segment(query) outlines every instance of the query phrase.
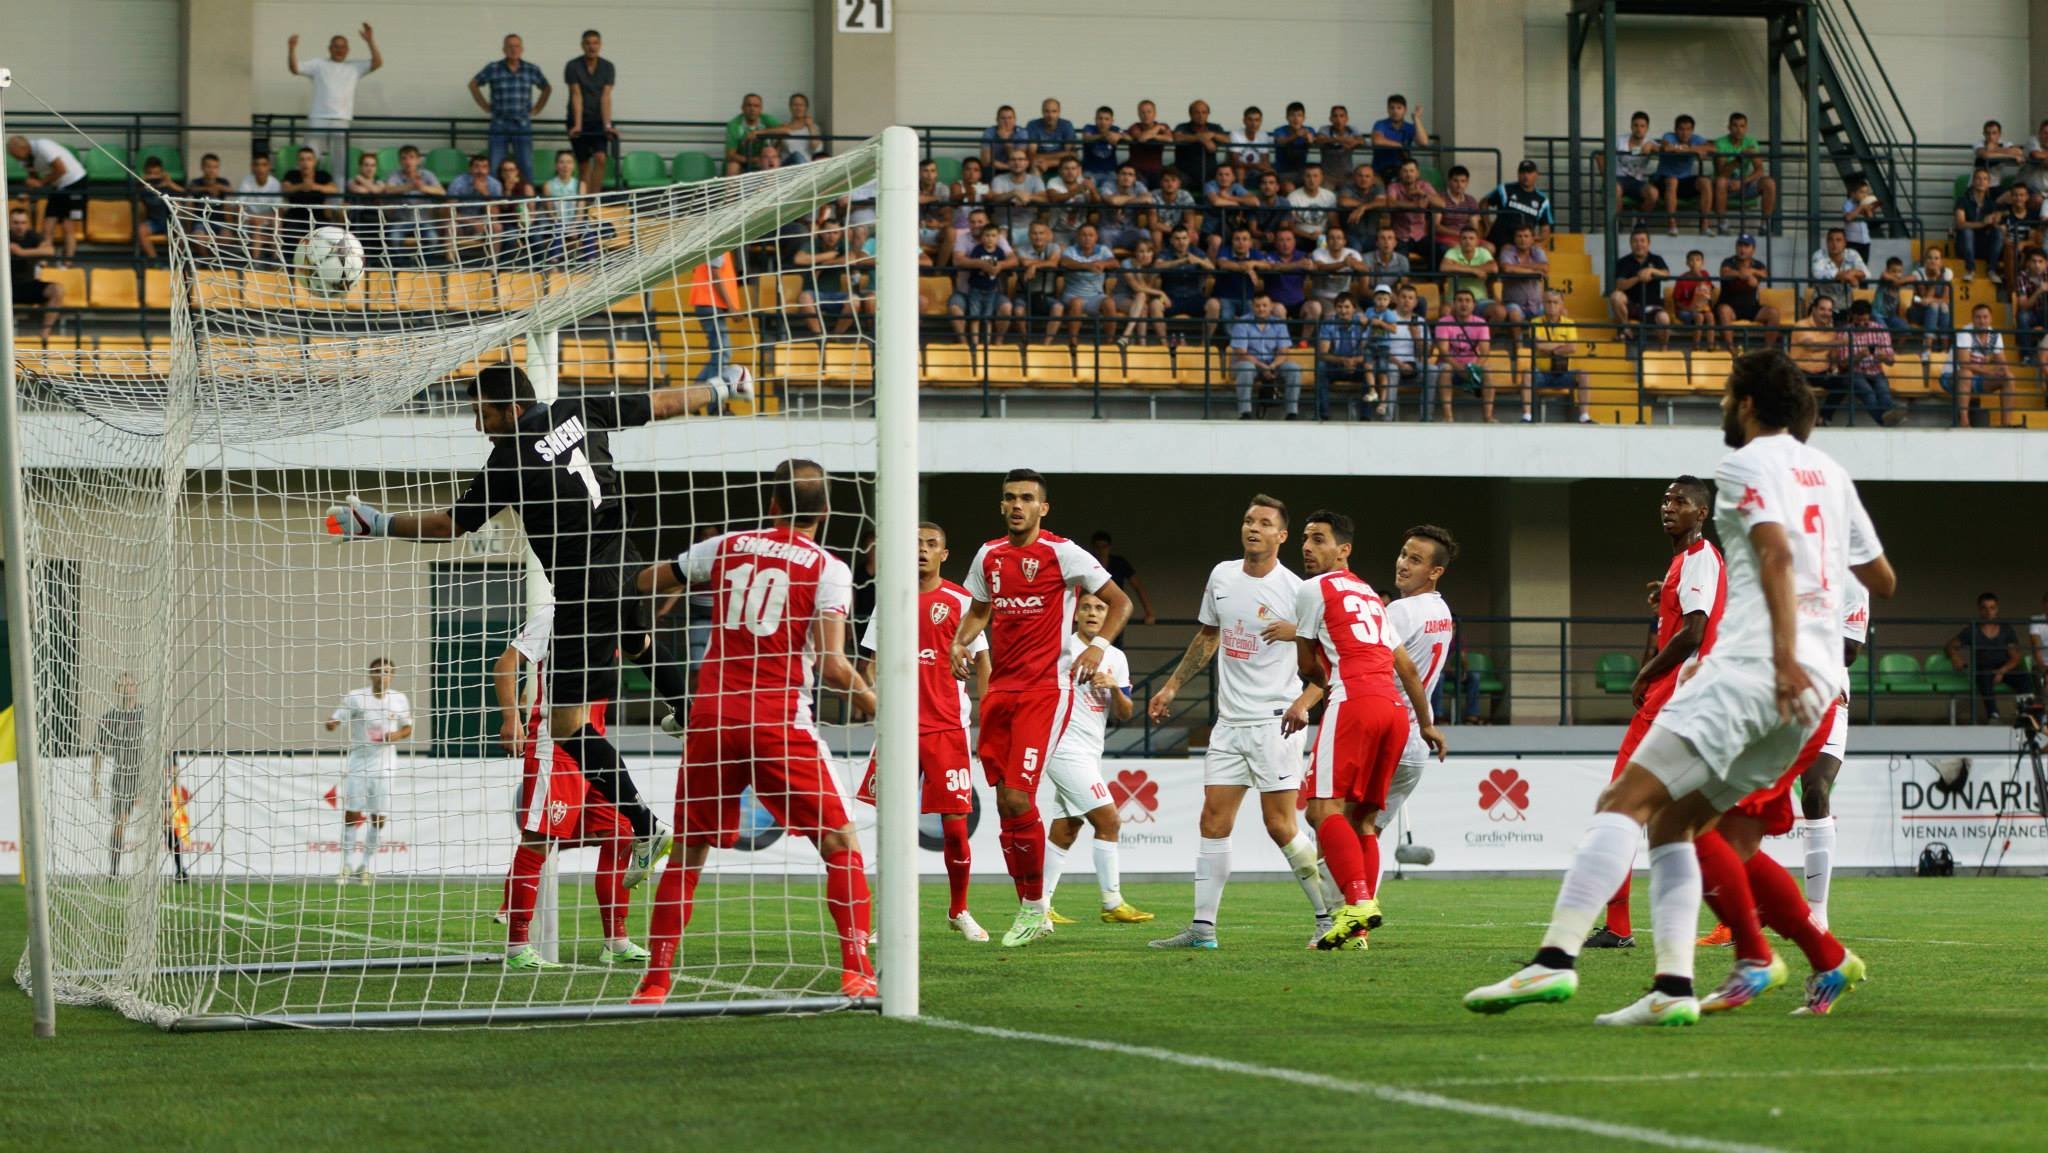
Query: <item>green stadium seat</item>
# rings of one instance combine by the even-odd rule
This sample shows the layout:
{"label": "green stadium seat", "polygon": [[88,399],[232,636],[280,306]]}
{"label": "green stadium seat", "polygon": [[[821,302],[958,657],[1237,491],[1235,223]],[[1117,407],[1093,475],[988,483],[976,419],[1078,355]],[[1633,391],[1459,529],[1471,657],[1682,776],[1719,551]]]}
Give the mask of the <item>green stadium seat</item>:
{"label": "green stadium seat", "polygon": [[1613,694],[1629,694],[1640,665],[1638,658],[1627,652],[1609,652],[1601,655],[1596,662],[1595,671],[1596,682],[1601,691]]}
{"label": "green stadium seat", "polygon": [[17,160],[10,155],[5,158],[6,172],[11,189],[22,187],[27,175],[27,169]]}
{"label": "green stadium seat", "polygon": [[182,150],[174,144],[150,144],[134,150],[131,155],[131,165],[136,172],[140,173],[147,158],[154,156],[163,163],[167,175],[171,180],[181,183],[185,181],[187,172]]}
{"label": "green stadium seat", "polygon": [[1463,655],[1462,669],[1467,673],[1476,673],[1478,677],[1478,691],[1483,694],[1494,695],[1505,691],[1504,681],[1497,673],[1494,663],[1490,655],[1480,652],[1466,651]]}
{"label": "green stadium seat", "polygon": [[1857,655],[1848,667],[1849,685],[1852,698],[1868,695],[1875,690],[1875,681],[1867,649],[1859,648]]}
{"label": "green stadium seat", "polygon": [[627,188],[635,189],[659,186],[668,183],[661,155],[651,151],[640,150],[626,153],[621,161],[620,174]]}
{"label": "green stadium seat", "polygon": [[1446,179],[1443,172],[1436,166],[1418,163],[1420,174],[1425,181],[1440,192],[1444,190],[1446,183]]}
{"label": "green stadium seat", "polygon": [[674,159],[672,177],[675,183],[689,183],[713,178],[719,174],[717,158],[701,152],[680,152]]}
{"label": "green stadium seat", "polygon": [[81,144],[72,150],[78,155],[89,181],[97,183],[123,183],[129,179],[123,169],[121,160],[100,148]]}
{"label": "green stadium seat", "polygon": [[949,184],[959,181],[962,161],[959,157],[947,156],[934,157],[937,173],[937,179],[942,184]]}
{"label": "green stadium seat", "polygon": [[378,173],[380,177],[387,177],[399,170],[399,147],[394,146],[379,149],[376,154],[378,158]]}
{"label": "green stadium seat", "polygon": [[337,182],[346,185],[347,181],[354,177],[360,158],[364,153],[363,149],[351,146],[348,150],[346,169],[342,172],[330,172],[336,178]]}
{"label": "green stadium seat", "polygon": [[[1956,669],[1945,653],[1933,653],[1926,658],[1923,666],[1924,678],[1928,685],[1927,691],[1946,694],[1967,694],[1971,692],[1971,684],[1966,674]],[[1880,670],[1884,668],[1884,660],[1880,660]]]}
{"label": "green stadium seat", "polygon": [[422,166],[433,173],[445,187],[468,169],[469,156],[462,149],[448,147],[441,147],[430,150],[423,159]]}
{"label": "green stadium seat", "polygon": [[1928,677],[1919,664],[1909,653],[1886,653],[1881,656],[1877,665],[1876,680],[1879,691],[1887,693],[1900,693],[1919,694],[1935,691]]}

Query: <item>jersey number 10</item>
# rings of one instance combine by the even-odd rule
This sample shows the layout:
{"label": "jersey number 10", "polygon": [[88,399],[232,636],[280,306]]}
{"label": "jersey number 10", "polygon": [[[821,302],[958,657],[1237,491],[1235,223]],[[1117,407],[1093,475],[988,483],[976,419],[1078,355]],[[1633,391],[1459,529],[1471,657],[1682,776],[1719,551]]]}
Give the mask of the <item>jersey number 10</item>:
{"label": "jersey number 10", "polygon": [[760,568],[750,562],[730,569],[725,573],[726,596],[722,627],[729,629],[744,628],[755,636],[766,637],[779,629],[785,613],[790,576],[787,570],[779,568]]}

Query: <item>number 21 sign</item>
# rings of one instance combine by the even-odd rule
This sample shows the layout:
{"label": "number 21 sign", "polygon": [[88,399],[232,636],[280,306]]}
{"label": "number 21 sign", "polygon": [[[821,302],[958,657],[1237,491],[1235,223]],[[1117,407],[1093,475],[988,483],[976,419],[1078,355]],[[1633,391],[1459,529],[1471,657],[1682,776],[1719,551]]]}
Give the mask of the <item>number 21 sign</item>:
{"label": "number 21 sign", "polygon": [[893,31],[891,20],[894,0],[837,0],[837,31],[843,33],[874,33],[887,34]]}

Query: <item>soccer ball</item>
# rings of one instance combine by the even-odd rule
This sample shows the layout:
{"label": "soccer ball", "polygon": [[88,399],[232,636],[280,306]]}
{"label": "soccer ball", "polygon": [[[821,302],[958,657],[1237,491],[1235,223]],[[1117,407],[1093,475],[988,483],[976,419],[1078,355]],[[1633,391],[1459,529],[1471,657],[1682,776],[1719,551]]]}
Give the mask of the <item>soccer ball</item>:
{"label": "soccer ball", "polygon": [[332,300],[346,297],[362,280],[365,262],[362,245],[352,234],[340,227],[326,226],[315,229],[297,244],[293,259],[294,275],[301,286],[317,297]]}

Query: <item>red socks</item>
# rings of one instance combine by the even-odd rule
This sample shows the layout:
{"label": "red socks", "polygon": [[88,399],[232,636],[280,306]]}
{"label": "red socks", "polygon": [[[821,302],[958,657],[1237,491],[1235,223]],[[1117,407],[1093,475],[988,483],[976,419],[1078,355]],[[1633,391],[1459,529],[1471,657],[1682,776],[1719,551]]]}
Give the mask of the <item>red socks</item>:
{"label": "red socks", "polygon": [[1003,850],[1007,869],[1013,879],[1019,898],[1024,901],[1039,901],[1043,894],[1043,866],[1046,838],[1039,814],[1035,807],[1019,816],[1002,818],[999,840]]}
{"label": "red socks", "polygon": [[531,924],[534,913],[540,876],[546,860],[545,851],[521,844],[516,850],[508,879],[507,896],[509,920],[508,931],[508,944],[514,946],[526,944],[529,939]]}
{"label": "red socks", "polygon": [[1716,831],[1710,830],[1696,837],[1694,844],[1700,867],[1705,901],[1723,924],[1729,928],[1736,957],[1742,961],[1768,962],[1773,955],[1758,920],[1758,907],[1743,863],[1730,844]]}
{"label": "red socks", "polygon": [[957,918],[968,910],[967,898],[971,866],[968,824],[964,818],[942,817],[943,856],[949,884],[949,917]]}
{"label": "red socks", "polygon": [[867,942],[871,931],[871,909],[870,892],[861,855],[852,851],[841,851],[825,857],[827,905],[839,933],[843,970],[872,976],[874,971],[868,956]]}
{"label": "red socks", "polygon": [[1324,819],[1317,829],[1318,844],[1335,880],[1347,903],[1358,904],[1371,899],[1364,848],[1356,831],[1343,814],[1333,813]]}
{"label": "red socks", "polygon": [[1377,887],[1380,874],[1380,840],[1376,832],[1370,835],[1361,835],[1359,839],[1362,852],[1363,876],[1366,881],[1368,899],[1376,899]]}
{"label": "red socks", "polygon": [[650,920],[649,937],[650,958],[648,968],[650,973],[666,973],[672,968],[682,929],[689,921],[700,870],[687,868],[674,858],[665,864],[658,882]]}
{"label": "red socks", "polygon": [[607,940],[616,940],[625,937],[625,924],[630,904],[630,893],[623,885],[622,870],[630,849],[630,842],[623,839],[611,839],[600,844],[594,886],[600,914],[602,931]]}
{"label": "red socks", "polygon": [[1799,947],[1817,973],[1829,970],[1841,964],[1845,955],[1845,949],[1831,934],[1814,923],[1801,887],[1780,864],[1759,850],[1746,864],[1747,879],[1754,894],[1756,907],[1764,924]]}
{"label": "red socks", "polygon": [[1607,906],[1605,926],[1608,930],[1618,936],[1632,936],[1632,926],[1630,906],[1631,896],[1631,879],[1625,875],[1616,893],[1610,900]]}

